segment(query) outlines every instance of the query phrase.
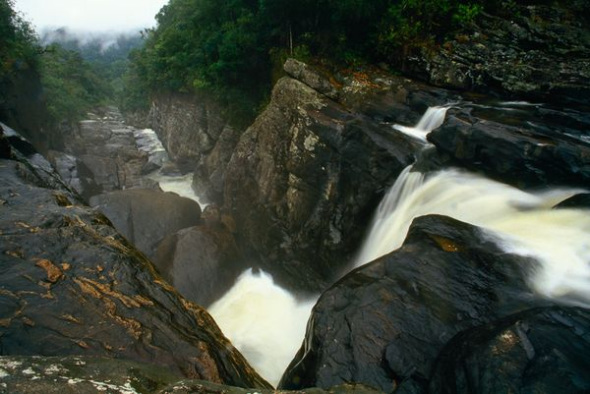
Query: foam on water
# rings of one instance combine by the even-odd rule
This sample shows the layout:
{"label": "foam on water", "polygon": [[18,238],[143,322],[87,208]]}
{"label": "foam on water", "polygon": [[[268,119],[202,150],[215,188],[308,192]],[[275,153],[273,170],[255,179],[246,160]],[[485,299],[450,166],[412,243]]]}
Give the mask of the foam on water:
{"label": "foam on water", "polygon": [[315,300],[299,301],[287,291],[275,284],[271,276],[263,271],[255,273],[249,268],[238,279],[235,285],[219,300],[210,306],[208,310],[224,333],[260,374],[272,384],[276,386],[288,365],[296,353],[304,338],[306,324]]}

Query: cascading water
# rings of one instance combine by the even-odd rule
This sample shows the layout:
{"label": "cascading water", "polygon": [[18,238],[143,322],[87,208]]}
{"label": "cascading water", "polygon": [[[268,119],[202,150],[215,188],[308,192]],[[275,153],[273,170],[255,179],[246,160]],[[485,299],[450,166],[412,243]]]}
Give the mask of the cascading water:
{"label": "cascading water", "polygon": [[537,258],[543,268],[531,282],[537,292],[549,297],[570,296],[586,299],[590,304],[590,215],[582,210],[570,209],[551,209],[555,204],[581,191],[577,190],[554,190],[542,193],[527,193],[507,185],[480,176],[456,169],[449,169],[427,175],[413,172],[409,166],[401,175],[379,206],[370,232],[355,265],[361,265],[390,252],[400,247],[414,218],[428,214],[441,214],[492,230],[502,246],[507,251]]}
{"label": "cascading water", "polygon": [[405,134],[426,143],[426,136],[433,130],[441,126],[444,120],[447,110],[451,108],[452,104],[434,107],[429,107],[416,126],[412,127],[409,127],[397,124],[393,125],[394,129],[402,132]]}

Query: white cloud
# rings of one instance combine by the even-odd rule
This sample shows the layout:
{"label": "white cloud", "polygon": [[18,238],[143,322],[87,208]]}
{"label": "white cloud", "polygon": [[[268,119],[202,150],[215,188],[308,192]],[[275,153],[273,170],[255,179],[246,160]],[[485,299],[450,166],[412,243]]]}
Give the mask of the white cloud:
{"label": "white cloud", "polygon": [[163,5],[167,4],[169,0],[15,0],[15,8],[22,13],[27,21],[31,22],[37,31],[47,28],[67,27],[72,30],[83,31],[125,31],[138,30],[155,25],[155,16]]}

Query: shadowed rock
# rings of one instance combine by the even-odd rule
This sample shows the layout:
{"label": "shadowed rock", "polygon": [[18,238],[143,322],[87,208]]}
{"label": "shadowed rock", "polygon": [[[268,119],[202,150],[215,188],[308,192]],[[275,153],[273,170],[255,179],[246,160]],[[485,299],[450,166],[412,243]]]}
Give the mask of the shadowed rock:
{"label": "shadowed rock", "polygon": [[130,189],[94,196],[90,201],[91,205],[106,215],[118,231],[123,235],[140,250],[153,259],[159,242],[165,237],[172,234],[181,229],[194,226],[200,223],[201,210],[199,204],[194,201],[171,192],[163,192],[159,190],[147,189]]}
{"label": "shadowed rock", "polygon": [[590,368],[590,340],[587,335],[590,324],[590,310],[578,308],[563,308],[553,307],[529,310],[486,325],[474,328],[461,333],[451,340],[439,356],[429,387],[430,393],[451,394],[484,394],[516,392],[555,393],[587,393],[590,389],[590,377],[587,372]]}
{"label": "shadowed rock", "polygon": [[269,387],[253,370],[223,335],[206,311],[184,299],[156,274],[152,264],[139,252],[117,233],[106,218],[87,207],[75,204],[76,197],[64,187],[57,189],[48,188],[51,179],[43,169],[22,159],[0,161],[0,348],[3,355],[36,355],[53,356],[76,355],[113,357],[138,361],[160,366],[174,374],[244,387]]}

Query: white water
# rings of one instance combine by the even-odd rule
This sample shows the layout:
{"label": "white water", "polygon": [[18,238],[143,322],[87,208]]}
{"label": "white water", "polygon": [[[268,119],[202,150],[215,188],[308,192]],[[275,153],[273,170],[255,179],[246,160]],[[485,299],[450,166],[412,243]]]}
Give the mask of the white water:
{"label": "white water", "polygon": [[443,170],[427,177],[419,173],[412,173],[409,166],[400,176],[378,208],[371,230],[356,262],[357,267],[400,247],[414,218],[428,214],[443,214],[490,230],[502,240],[501,245],[506,251],[535,257],[539,260],[541,269],[531,283],[536,291],[547,297],[558,297],[570,295],[586,299],[590,305],[590,211],[578,209],[550,209],[557,203],[581,191],[557,189],[542,193],[527,193],[507,185],[470,173],[455,169]]}
{"label": "white water", "polygon": [[234,286],[219,300],[210,306],[208,310],[224,333],[257,371],[272,384],[276,386],[285,370],[297,351],[304,338],[306,324],[315,300],[299,301],[288,292],[275,284],[269,274],[262,272],[255,274],[250,268],[240,276]]}
{"label": "white water", "polygon": [[428,133],[442,125],[447,111],[452,105],[448,105],[446,106],[429,107],[418,123],[413,127],[409,127],[397,124],[393,125],[393,129],[400,131],[409,136],[423,142],[427,142],[426,138]]}

